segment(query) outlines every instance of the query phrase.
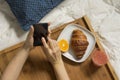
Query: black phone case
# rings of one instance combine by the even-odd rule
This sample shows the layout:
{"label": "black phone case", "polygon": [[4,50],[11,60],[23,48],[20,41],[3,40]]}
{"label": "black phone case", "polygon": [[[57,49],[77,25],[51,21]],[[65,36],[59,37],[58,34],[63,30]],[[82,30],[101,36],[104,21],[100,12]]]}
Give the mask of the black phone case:
{"label": "black phone case", "polygon": [[33,45],[36,46],[42,46],[43,45],[41,39],[43,36],[46,40],[47,42],[48,30],[48,23],[38,23],[40,24],[35,24],[33,25],[34,29],[34,36],[33,34],[34,41]]}

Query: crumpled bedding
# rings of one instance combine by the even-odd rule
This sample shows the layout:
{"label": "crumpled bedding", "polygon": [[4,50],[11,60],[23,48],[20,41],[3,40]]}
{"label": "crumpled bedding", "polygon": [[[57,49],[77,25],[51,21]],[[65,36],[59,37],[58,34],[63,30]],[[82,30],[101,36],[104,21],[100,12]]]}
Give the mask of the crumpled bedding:
{"label": "crumpled bedding", "polygon": [[[52,29],[65,23],[72,21],[85,15],[87,15],[91,21],[91,23],[100,40],[100,41],[106,52],[109,57],[111,63],[114,69],[120,80],[120,59],[120,39],[119,34],[120,36],[120,0],[65,0],[65,1],[60,4],[60,5],[56,7],[39,22],[51,22],[50,28]],[[19,25],[12,13],[8,5],[4,0],[0,0],[0,46],[0,50],[2,50],[6,48],[16,44],[22,41],[24,41],[28,33],[20,29]],[[16,31],[17,29],[17,33]]]}

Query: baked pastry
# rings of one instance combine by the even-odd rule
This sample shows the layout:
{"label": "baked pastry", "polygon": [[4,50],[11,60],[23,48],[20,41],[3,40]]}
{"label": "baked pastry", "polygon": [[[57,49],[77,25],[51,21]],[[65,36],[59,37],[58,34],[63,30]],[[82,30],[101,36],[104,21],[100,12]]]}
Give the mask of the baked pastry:
{"label": "baked pastry", "polygon": [[83,32],[78,29],[74,30],[72,33],[71,42],[71,46],[75,55],[77,59],[81,59],[85,52],[89,44],[88,40],[87,42],[87,37],[86,36]]}

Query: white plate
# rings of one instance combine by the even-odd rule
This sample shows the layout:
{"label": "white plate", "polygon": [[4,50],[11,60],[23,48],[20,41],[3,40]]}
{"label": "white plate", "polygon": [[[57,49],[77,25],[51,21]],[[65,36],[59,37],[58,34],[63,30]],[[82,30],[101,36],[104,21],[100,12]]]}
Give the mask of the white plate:
{"label": "white plate", "polygon": [[62,39],[63,39],[67,40],[70,45],[70,41],[73,30],[78,29],[82,31],[87,37],[87,39],[89,43],[89,44],[85,53],[81,59],[76,59],[72,50],[70,46],[68,52],[63,53],[63,57],[64,56],[69,59],[75,62],[79,62],[78,63],[85,61],[88,57],[94,48],[96,40],[95,42],[95,38],[93,34],[88,30],[84,28],[79,25],[75,24],[69,24],[71,25],[67,25],[61,33],[57,40],[58,41]]}

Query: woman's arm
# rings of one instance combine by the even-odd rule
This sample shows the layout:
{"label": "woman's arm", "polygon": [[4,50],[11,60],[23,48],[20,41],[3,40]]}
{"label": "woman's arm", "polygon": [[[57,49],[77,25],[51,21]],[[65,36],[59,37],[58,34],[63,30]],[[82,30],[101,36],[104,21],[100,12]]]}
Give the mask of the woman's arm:
{"label": "woman's arm", "polygon": [[20,49],[18,51],[15,56],[8,65],[3,73],[2,78],[2,80],[17,80],[18,77],[25,62],[29,54],[29,50],[33,47],[33,36],[32,38],[33,34],[34,31],[32,27],[31,28],[31,29],[25,42],[24,46]]}
{"label": "woman's arm", "polygon": [[62,61],[58,63],[53,65],[54,70],[56,75],[57,80],[70,80],[67,73],[63,63]]}
{"label": "woman's arm", "polygon": [[45,42],[47,41],[43,38],[42,37],[42,42],[44,46],[44,48],[43,49],[48,59],[51,63],[54,69],[56,76],[57,80],[70,80],[65,68],[61,57],[61,52],[56,41],[51,39],[48,37],[48,43]]}
{"label": "woman's arm", "polygon": [[23,48],[19,49],[19,50],[15,56],[8,65],[5,70],[2,77],[2,80],[17,80],[18,77],[25,62],[28,56],[28,50],[27,50]]}

